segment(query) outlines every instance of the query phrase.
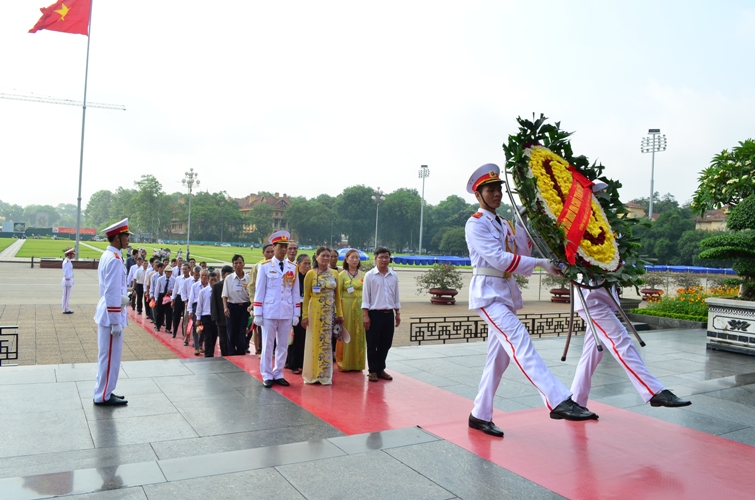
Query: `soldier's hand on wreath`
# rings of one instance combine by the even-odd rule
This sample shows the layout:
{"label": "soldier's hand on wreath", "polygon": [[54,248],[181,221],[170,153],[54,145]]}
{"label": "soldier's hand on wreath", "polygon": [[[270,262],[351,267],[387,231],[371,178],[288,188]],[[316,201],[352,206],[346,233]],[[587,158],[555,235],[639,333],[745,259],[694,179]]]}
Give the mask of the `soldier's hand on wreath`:
{"label": "soldier's hand on wreath", "polygon": [[121,336],[123,332],[122,325],[118,324],[115,324],[111,325],[111,335],[115,337]]}
{"label": "soldier's hand on wreath", "polygon": [[555,264],[547,259],[537,259],[537,265],[545,270],[549,274],[556,276],[560,276],[561,274],[559,266]]}

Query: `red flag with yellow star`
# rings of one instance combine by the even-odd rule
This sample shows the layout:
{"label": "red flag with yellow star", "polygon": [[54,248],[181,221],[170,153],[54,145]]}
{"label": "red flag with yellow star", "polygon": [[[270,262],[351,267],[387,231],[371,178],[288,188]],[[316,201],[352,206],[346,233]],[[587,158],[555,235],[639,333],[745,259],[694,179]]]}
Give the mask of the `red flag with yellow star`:
{"label": "red flag with yellow star", "polygon": [[77,34],[88,35],[91,6],[92,0],[60,0],[46,8],[41,8],[42,16],[35,25],[29,32],[34,33],[40,30],[49,30]]}

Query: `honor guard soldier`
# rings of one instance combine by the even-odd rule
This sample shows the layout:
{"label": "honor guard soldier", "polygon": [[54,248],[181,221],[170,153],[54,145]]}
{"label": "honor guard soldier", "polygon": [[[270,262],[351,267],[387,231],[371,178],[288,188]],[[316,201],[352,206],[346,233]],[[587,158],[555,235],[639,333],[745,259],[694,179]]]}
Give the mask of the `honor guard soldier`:
{"label": "honor guard soldier", "polygon": [[99,261],[98,273],[100,296],[94,319],[98,326],[98,371],[94,392],[94,405],[113,406],[126,405],[127,401],[121,396],[113,394],[119,375],[123,341],[122,333],[127,324],[127,306],[129,302],[127,294],[127,274],[121,251],[128,246],[130,235],[127,218],[104,229],[109,245]]}
{"label": "honor guard soldier", "polygon": [[71,290],[74,284],[73,273],[73,266],[71,260],[75,253],[74,248],[70,248],[64,251],[65,257],[62,264],[62,268],[64,276],[62,282],[63,291],[62,300],[62,310],[63,314],[74,314],[69,308],[69,302]]}
{"label": "honor guard soldier", "polygon": [[516,316],[516,311],[523,307],[521,293],[512,274],[530,276],[538,265],[551,274],[558,274],[558,267],[547,260],[530,257],[531,244],[523,227],[514,228],[508,220],[500,218],[496,213],[502,201],[502,184],[499,167],[494,164],[486,164],[477,169],[468,180],[467,191],[475,196],[480,206],[479,211],[471,216],[464,229],[473,269],[473,275],[470,287],[469,308],[476,311],[488,326],[488,352],[485,366],[472,412],[469,417],[469,427],[502,438],[503,432],[492,422],[494,397],[504,371],[512,360],[539,392],[553,419],[579,420],[598,419],[597,415],[576,404],[567,388],[551,373],[533,346],[528,332]]}
{"label": "honor guard soldier", "polygon": [[[301,301],[298,272],[296,265],[285,259],[291,234],[282,230],[271,235],[269,239],[275,250],[273,259],[263,261],[258,269],[253,305],[255,325],[262,326],[262,349],[260,367],[264,386],[270,388],[274,382],[285,387],[291,384],[283,378],[282,372],[286,362],[288,339],[292,325],[298,324]],[[275,359],[273,360],[273,349],[275,349]]]}

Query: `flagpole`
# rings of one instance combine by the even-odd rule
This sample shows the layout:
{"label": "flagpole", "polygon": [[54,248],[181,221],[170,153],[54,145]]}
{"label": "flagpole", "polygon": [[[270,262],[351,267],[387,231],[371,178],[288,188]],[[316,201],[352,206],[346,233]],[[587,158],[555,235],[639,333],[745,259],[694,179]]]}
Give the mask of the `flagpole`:
{"label": "flagpole", "polygon": [[81,143],[80,150],[80,161],[77,204],[77,216],[75,246],[75,256],[78,261],[79,258],[79,248],[81,229],[81,212],[82,190],[83,162],[85,129],[85,124],[87,101],[88,68],[89,56],[89,52],[91,36],[91,22],[94,0],[90,4],[90,8],[87,39],[87,50],[85,72],[85,78],[82,121]]}

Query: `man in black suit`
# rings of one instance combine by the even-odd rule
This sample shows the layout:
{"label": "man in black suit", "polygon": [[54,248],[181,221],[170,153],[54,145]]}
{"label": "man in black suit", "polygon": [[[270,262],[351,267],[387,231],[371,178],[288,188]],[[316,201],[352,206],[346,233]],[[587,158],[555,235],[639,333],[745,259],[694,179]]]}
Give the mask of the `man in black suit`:
{"label": "man in black suit", "polygon": [[223,334],[226,332],[226,316],[225,318],[222,298],[223,282],[229,274],[234,272],[233,268],[226,264],[221,270],[221,280],[212,286],[211,305],[211,319],[216,323],[219,334],[220,348],[222,356],[227,356],[228,352],[227,335]]}

